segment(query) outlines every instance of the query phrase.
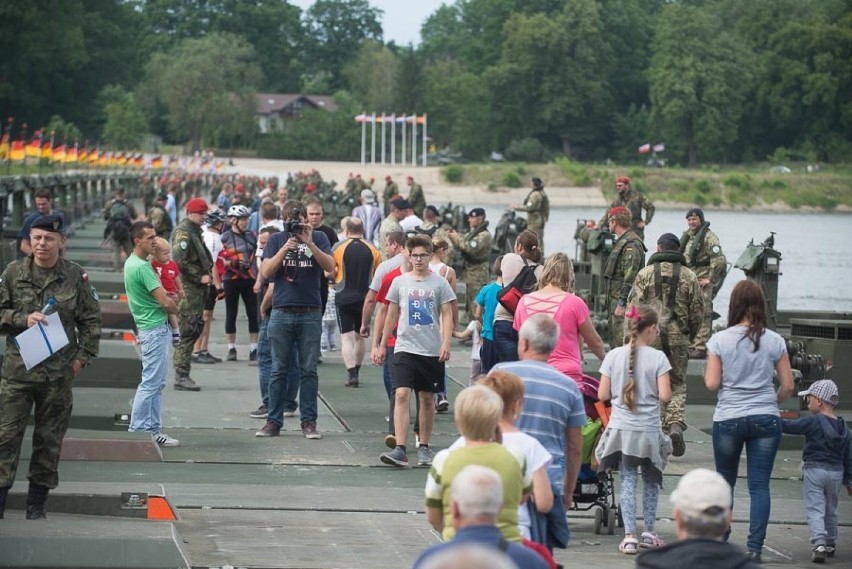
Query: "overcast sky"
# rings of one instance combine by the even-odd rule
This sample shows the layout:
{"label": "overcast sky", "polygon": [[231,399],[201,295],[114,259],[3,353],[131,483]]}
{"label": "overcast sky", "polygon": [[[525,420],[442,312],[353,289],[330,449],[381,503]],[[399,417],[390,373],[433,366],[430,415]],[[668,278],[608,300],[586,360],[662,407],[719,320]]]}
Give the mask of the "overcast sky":
{"label": "overcast sky", "polygon": [[[452,2],[455,0],[369,0],[370,5],[384,11],[382,22],[385,42],[393,40],[397,45],[406,46],[410,43],[418,45],[420,41],[420,29],[425,20],[443,4]],[[291,4],[299,6],[304,11],[314,4],[314,0],[288,0]]]}

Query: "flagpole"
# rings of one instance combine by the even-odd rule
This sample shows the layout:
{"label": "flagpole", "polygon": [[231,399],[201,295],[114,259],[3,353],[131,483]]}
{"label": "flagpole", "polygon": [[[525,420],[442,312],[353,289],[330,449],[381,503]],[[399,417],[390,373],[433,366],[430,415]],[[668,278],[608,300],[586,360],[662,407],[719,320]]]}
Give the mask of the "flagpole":
{"label": "flagpole", "polygon": [[417,138],[416,140],[417,126],[416,119],[417,117],[416,112],[413,116],[414,119],[412,123],[411,154],[411,165],[416,167],[417,160],[416,153],[416,148]]}
{"label": "flagpole", "polygon": [[392,117],[391,128],[391,140],[390,144],[391,158],[391,165],[396,165],[396,153],[395,144],[396,132],[395,134],[396,116],[394,112],[391,116]]}
{"label": "flagpole", "polygon": [[407,121],[406,116],[407,115],[403,114],[402,131],[402,147],[401,164],[404,165],[406,164],[407,150],[406,146],[407,142]]}
{"label": "flagpole", "polygon": [[424,112],[423,117],[423,121],[422,144],[422,166],[427,166],[427,116]]}
{"label": "flagpole", "polygon": [[361,143],[361,164],[364,165],[366,164],[366,111],[361,115],[364,120],[361,121],[362,130]]}
{"label": "flagpole", "polygon": [[371,164],[373,165],[375,164],[376,144],[376,114],[374,110],[371,119]]}
{"label": "flagpole", "polygon": [[380,163],[383,165],[385,164],[386,144],[386,137],[385,120],[386,116],[384,112],[382,114],[381,143],[381,159]]}

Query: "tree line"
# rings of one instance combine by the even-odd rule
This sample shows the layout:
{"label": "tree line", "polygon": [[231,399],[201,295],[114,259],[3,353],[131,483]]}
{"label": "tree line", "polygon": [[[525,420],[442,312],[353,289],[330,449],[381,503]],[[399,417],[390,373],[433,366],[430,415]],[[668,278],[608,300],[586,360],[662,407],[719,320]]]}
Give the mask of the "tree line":
{"label": "tree line", "polygon": [[[53,0],[0,0],[0,113],[29,123],[31,130],[50,125],[117,148],[134,148],[148,132],[169,142],[228,148],[256,148],[261,155],[301,159],[352,159],[359,154],[360,132],[351,117],[361,112],[427,113],[433,142],[479,160],[498,150],[515,159],[544,161],[560,154],[581,160],[636,161],[639,145],[664,141],[671,161],[687,165],[795,159],[844,163],[852,157],[852,0],[454,0],[443,5],[422,25],[420,45],[401,46],[383,40],[381,13],[366,0],[319,0],[305,12],[283,0]],[[313,111],[267,135],[259,135],[254,115],[256,93],[297,93],[334,95],[339,112]]]}

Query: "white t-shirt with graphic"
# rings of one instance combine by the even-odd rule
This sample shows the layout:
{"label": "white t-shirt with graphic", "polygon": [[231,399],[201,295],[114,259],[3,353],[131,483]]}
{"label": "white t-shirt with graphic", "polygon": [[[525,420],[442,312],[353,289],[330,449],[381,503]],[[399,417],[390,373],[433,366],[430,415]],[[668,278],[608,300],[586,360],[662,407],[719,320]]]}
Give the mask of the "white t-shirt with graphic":
{"label": "white t-shirt with graphic", "polygon": [[[395,352],[404,352],[419,355],[436,357],[440,354],[441,340],[441,306],[457,299],[446,279],[431,272],[420,280],[411,273],[406,273],[393,281],[387,295],[388,302],[399,304],[400,312]],[[442,324],[452,326],[451,321]]]}

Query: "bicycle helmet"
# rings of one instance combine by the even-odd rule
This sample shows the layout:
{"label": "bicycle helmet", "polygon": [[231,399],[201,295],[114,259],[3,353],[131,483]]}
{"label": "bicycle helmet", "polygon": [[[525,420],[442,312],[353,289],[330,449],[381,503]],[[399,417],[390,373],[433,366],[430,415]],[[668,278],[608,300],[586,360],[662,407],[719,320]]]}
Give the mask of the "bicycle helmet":
{"label": "bicycle helmet", "polygon": [[250,212],[248,208],[242,205],[234,205],[229,208],[227,215],[228,217],[241,218],[248,217],[250,216]]}
{"label": "bicycle helmet", "polygon": [[214,209],[207,212],[206,219],[207,224],[213,226],[218,225],[224,223],[227,219],[224,213],[219,209]]}

